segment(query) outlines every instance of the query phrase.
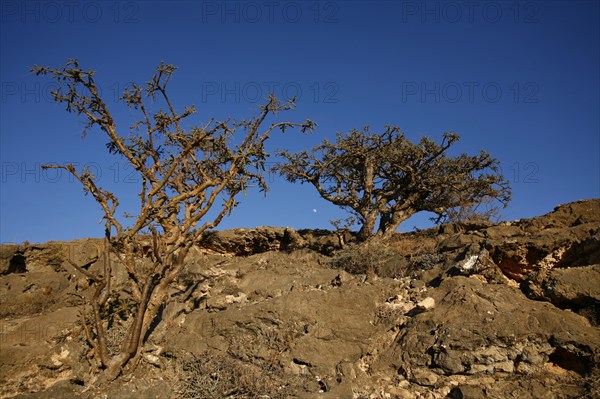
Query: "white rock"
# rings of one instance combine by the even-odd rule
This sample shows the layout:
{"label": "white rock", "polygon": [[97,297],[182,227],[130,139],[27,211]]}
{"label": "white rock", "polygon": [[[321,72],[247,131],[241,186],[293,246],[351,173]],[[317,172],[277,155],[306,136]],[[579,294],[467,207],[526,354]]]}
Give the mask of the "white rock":
{"label": "white rock", "polygon": [[477,255],[473,255],[460,267],[464,270],[471,270],[477,263],[479,259],[479,256]]}
{"label": "white rock", "polygon": [[51,356],[51,360],[54,365],[58,367],[62,366],[64,364],[64,360],[66,360],[70,353],[68,350],[63,347],[62,346],[60,354],[56,353]]}
{"label": "white rock", "polygon": [[160,358],[157,356],[150,353],[147,353],[143,355],[147,362],[157,367],[160,367]]}
{"label": "white rock", "polygon": [[432,308],[435,306],[435,302],[434,298],[430,297],[428,297],[424,299],[417,304],[419,307],[427,310]]}

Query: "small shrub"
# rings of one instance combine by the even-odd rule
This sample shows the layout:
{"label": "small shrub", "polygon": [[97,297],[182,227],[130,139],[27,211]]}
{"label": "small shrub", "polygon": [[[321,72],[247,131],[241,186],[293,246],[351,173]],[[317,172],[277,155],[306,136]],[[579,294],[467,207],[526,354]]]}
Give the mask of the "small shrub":
{"label": "small shrub", "polygon": [[243,362],[225,354],[210,351],[206,351],[197,357],[193,355],[183,360],[178,360],[176,372],[179,380],[176,388],[178,399],[257,398],[261,397],[270,398],[287,398],[302,389],[302,384],[294,378],[287,378],[283,375],[272,375],[265,372],[255,365]]}
{"label": "small shrub", "polygon": [[389,246],[393,248],[398,252],[407,256],[412,256],[435,251],[437,243],[435,236],[429,236],[427,231],[423,232],[415,233],[405,233],[395,237],[389,241]]}
{"label": "small shrub", "polygon": [[399,253],[394,249],[378,241],[373,241],[366,243],[349,245],[344,249],[337,252],[331,260],[331,267],[342,269],[351,274],[365,274],[374,273],[381,276],[384,270],[388,269],[387,265],[399,258]]}
{"label": "small shrub", "polygon": [[424,253],[422,254],[418,254],[410,257],[409,270],[412,271],[424,271],[429,270],[439,264],[443,261],[443,256],[438,253]]}
{"label": "small shrub", "polygon": [[341,250],[336,252],[330,263],[332,268],[342,269],[351,274],[365,274],[374,273],[381,277],[393,278],[406,276],[412,272],[429,270],[444,260],[443,256],[435,251],[435,240],[427,237],[413,237],[406,239],[382,240],[373,240],[366,243],[352,244]]}

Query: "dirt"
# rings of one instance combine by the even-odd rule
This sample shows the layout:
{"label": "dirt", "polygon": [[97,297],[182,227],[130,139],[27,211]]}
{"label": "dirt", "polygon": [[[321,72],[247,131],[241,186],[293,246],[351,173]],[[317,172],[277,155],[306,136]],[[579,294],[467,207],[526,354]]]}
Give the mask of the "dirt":
{"label": "dirt", "polygon": [[[100,240],[86,239],[73,241],[0,246],[0,397],[32,398],[288,398],[600,398],[600,199],[563,204],[547,215],[508,223],[447,225],[420,232],[398,234],[387,244],[372,244],[368,249],[339,248],[340,238],[329,231],[265,227],[212,232],[189,254],[186,270],[177,284],[189,294],[183,302],[176,293],[163,310],[162,321],[152,332],[140,362],[132,374],[119,378],[104,390],[89,389],[90,362],[80,323],[80,300],[91,289],[85,279],[69,266],[67,258],[79,263],[100,254]],[[118,265],[113,267],[116,288],[127,278]],[[114,328],[108,341],[116,343],[123,329]]]}

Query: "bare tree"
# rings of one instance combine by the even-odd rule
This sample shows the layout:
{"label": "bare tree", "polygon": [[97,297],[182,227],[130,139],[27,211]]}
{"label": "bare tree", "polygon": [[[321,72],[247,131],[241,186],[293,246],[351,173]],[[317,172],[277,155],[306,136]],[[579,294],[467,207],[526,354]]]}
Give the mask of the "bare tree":
{"label": "bare tree", "polygon": [[[39,75],[47,75],[57,81],[59,88],[51,94],[56,102],[66,104],[66,110],[84,116],[87,128],[97,128],[108,137],[107,147],[110,153],[123,157],[135,170],[141,178],[139,210],[130,226],[125,226],[117,211],[119,203],[115,195],[97,185],[97,179],[87,170],[77,170],[74,165],[45,165],[44,168],[64,169],[73,175],[102,208],[105,222],[105,244],[104,265],[100,273],[92,273],[88,267],[99,259],[92,259],[85,265],[72,265],[91,281],[95,289],[89,305],[91,312],[82,313],[84,331],[100,370],[98,383],[112,381],[138,360],[151,325],[156,321],[159,310],[169,297],[169,287],[183,270],[185,258],[191,247],[201,239],[205,230],[216,227],[235,207],[237,195],[253,185],[266,192],[268,187],[263,175],[267,154],[264,144],[274,130],[300,127],[302,131],[312,130],[315,124],[309,120],[303,123],[279,122],[263,126],[269,115],[295,108],[294,100],[281,102],[271,95],[256,117],[239,121],[216,121],[212,119],[202,126],[185,129],[182,122],[196,111],[193,106],[178,112],[167,94],[167,85],[176,68],[162,63],[144,87],[134,84],[125,90],[121,98],[128,108],[141,117],[124,134],[119,132],[115,121],[96,85],[93,71],[81,69],[77,60],[71,59],[61,68],[35,66],[32,71]],[[134,303],[126,337],[117,353],[110,353],[107,347],[107,310],[120,294],[111,284],[112,273],[109,253],[115,254],[127,270],[130,300]],[[141,252],[140,235],[150,236],[151,248],[148,253],[151,265],[143,265],[135,261]],[[157,112],[150,111],[150,102],[163,104]],[[216,207],[219,211],[212,217],[207,219],[207,213]],[[240,136],[234,135],[238,130],[244,133]]]}
{"label": "bare tree", "polygon": [[341,250],[346,246],[346,236],[350,234],[350,229],[352,225],[356,223],[356,218],[351,216],[347,218],[339,218],[329,221],[331,225],[335,228],[335,233],[338,239],[338,244]]}
{"label": "bare tree", "polygon": [[[326,140],[311,150],[295,153],[277,151],[286,161],[273,168],[289,181],[312,184],[323,198],[353,213],[362,225],[358,235],[359,240],[363,241],[375,234],[385,237],[393,233],[401,223],[417,212],[426,211],[435,213],[441,220],[447,216],[448,210],[472,206],[491,198],[505,205],[510,199],[510,187],[499,172],[498,162],[485,152],[472,156],[465,154],[452,157],[447,155],[447,151],[460,137],[452,133],[445,133],[440,144],[424,136],[417,144],[409,141],[397,126],[387,126],[382,134],[373,134],[367,126],[361,131],[353,130],[347,134],[338,133],[335,144]],[[377,219],[380,224],[374,234]]]}

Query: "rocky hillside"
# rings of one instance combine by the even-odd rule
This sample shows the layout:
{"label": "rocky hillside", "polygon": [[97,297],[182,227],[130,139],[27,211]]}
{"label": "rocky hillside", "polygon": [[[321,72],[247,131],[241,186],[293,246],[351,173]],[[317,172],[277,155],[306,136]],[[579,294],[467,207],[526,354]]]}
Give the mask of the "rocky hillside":
{"label": "rocky hillside", "polygon": [[[339,249],[340,238],[330,232],[279,228],[240,229],[210,233],[187,259],[187,268],[163,313],[163,321],[152,332],[147,349],[133,374],[115,381],[107,392],[85,390],[90,366],[79,323],[78,305],[89,290],[88,283],[67,264],[66,257],[80,263],[99,253],[100,241],[91,239],[0,247],[0,397],[41,398],[503,398],[600,398],[600,200],[587,200],[559,206],[552,212],[541,217],[500,224],[444,225],[434,229],[398,235],[389,243]],[[116,281],[125,281],[123,270],[113,267]],[[115,328],[109,340],[116,340],[123,329]],[[126,318],[127,308],[116,312]]]}

